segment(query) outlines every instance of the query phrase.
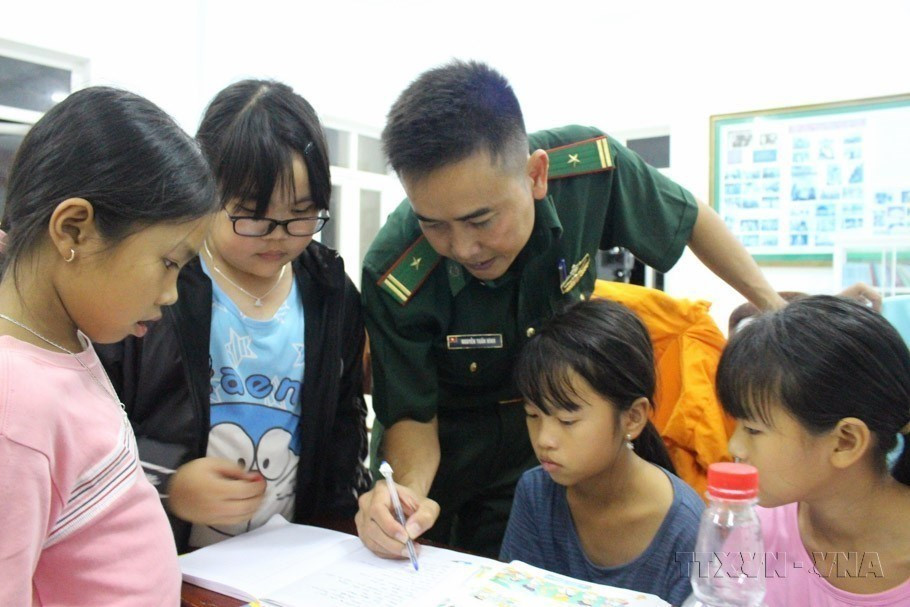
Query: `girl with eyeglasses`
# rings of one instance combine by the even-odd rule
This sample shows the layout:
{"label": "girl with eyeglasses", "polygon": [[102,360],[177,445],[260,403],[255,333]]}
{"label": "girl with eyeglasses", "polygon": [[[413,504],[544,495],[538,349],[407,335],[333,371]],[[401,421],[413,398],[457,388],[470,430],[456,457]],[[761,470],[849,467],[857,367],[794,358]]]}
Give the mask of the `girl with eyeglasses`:
{"label": "girl with eyeglasses", "polygon": [[337,253],[312,239],[327,221],[331,188],[327,147],[320,122],[310,104],[286,85],[272,81],[248,80],[231,85],[218,94],[207,108],[196,137],[214,172],[222,204],[200,254],[182,271],[178,287],[183,298],[142,341],[128,340],[102,355],[134,423],[146,472],[156,480],[180,550],[204,546],[260,526],[276,513],[296,523],[320,518],[351,518],[356,510],[356,497],[368,487],[369,477],[362,463],[366,453],[366,410],[362,394],[362,356],[365,338],[358,295]]}

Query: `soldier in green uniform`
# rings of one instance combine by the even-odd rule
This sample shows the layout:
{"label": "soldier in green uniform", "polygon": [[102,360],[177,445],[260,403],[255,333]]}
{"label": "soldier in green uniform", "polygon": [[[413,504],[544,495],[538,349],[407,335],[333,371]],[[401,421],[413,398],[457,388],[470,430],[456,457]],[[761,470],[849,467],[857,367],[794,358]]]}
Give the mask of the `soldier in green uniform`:
{"label": "soldier in green uniform", "polygon": [[769,309],[784,305],[752,260],[711,209],[596,128],[570,126],[527,135],[518,101],[504,77],[484,64],[456,62],[426,72],[404,91],[392,108],[383,135],[384,148],[408,195],[382,228],[364,260],[362,290],[374,372],[373,402],[377,420],[373,430],[372,462],[390,461],[408,518],[405,530],[394,518],[384,482],[362,496],[356,524],[364,545],[382,556],[408,556],[403,541],[421,535],[449,545],[496,557],[509,513],[515,484],[522,472],[537,463],[529,443],[523,407],[512,380],[512,366],[518,352],[544,319],[567,302],[589,297],[596,281],[594,257],[598,250],[623,245],[651,267],[669,271],[688,244],[705,264],[759,307]]}

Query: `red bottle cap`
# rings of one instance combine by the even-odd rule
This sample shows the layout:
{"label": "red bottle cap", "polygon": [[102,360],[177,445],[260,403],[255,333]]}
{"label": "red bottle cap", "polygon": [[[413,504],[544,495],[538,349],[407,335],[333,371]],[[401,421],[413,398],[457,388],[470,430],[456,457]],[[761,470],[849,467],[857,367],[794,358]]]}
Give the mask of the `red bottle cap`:
{"label": "red bottle cap", "polygon": [[729,500],[744,500],[756,498],[758,491],[758,472],[755,467],[744,463],[722,462],[709,465],[707,478],[709,496]]}

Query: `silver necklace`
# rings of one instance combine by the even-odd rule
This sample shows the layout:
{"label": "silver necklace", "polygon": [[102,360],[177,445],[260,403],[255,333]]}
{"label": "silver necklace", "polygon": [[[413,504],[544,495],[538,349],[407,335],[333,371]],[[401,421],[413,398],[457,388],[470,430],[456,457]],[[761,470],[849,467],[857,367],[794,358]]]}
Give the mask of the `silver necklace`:
{"label": "silver necklace", "polygon": [[204,242],[204,248],[211,260],[213,269],[230,284],[243,293],[254,300],[254,307],[263,307],[262,300],[277,288],[280,283],[287,268],[287,263],[283,266],[275,283],[267,292],[260,296],[256,296],[245,289],[228,277],[216,264],[213,255],[207,245],[207,242]]}
{"label": "silver necklace", "polygon": [[79,357],[76,353],[49,339],[23,323],[12,318],[4,314],[0,313],[1,318],[27,331],[36,337],[45,342],[72,356],[89,374],[92,380],[118,404],[125,416],[125,405],[121,402],[111,384],[109,378],[105,374],[105,379],[108,379],[108,385],[105,385],[96,375]]}

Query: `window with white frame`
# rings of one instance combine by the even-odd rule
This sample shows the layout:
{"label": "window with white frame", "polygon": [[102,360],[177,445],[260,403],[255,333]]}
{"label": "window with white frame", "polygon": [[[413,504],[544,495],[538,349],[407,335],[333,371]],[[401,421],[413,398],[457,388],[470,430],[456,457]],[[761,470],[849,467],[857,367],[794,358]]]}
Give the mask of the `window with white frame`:
{"label": "window with white frame", "polygon": [[345,261],[347,272],[359,289],[362,262],[365,254],[386,218],[405,196],[397,178],[388,166],[387,160],[382,151],[378,130],[327,119],[325,131],[329,150],[333,190],[330,205],[331,219],[319,237],[321,242],[339,251]]}
{"label": "window with white frame", "polygon": [[0,39],[0,210],[5,202],[10,167],[16,152],[29,128],[49,109],[73,91],[85,86],[88,76],[88,61],[82,58],[15,42]]}

